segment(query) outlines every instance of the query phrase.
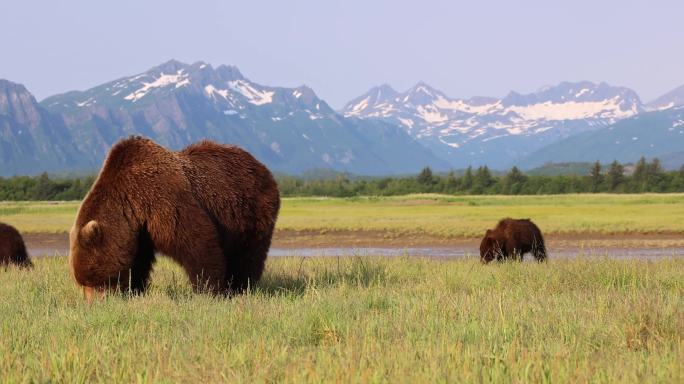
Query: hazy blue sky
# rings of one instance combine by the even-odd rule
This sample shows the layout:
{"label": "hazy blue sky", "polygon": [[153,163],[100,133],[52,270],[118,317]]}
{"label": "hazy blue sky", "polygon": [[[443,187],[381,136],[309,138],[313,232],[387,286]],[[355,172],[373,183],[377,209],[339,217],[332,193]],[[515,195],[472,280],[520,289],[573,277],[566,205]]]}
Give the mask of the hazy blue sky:
{"label": "hazy blue sky", "polygon": [[684,83],[684,1],[637,1],[621,0],[562,1],[395,1],[386,0],[304,1],[145,1],[139,0],[95,1],[89,0],[45,1],[3,1],[0,5],[0,77],[24,84],[39,98],[74,89],[85,89],[115,78],[138,73],[171,58],[190,63],[201,59],[214,65],[236,64],[245,76],[261,84],[285,86],[309,85],[335,108],[382,82],[403,91],[421,79],[453,97],[503,96],[510,90],[527,92],[566,80],[591,80],[632,87],[646,102]]}

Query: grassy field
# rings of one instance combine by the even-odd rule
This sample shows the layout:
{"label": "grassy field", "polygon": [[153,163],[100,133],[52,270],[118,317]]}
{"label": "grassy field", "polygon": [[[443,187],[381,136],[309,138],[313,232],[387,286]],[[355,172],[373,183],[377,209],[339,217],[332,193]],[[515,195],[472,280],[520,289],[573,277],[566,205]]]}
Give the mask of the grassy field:
{"label": "grassy field", "polygon": [[[322,233],[329,231],[380,231],[395,235],[427,235],[447,238],[481,236],[485,229],[494,226],[499,219],[506,216],[532,218],[547,234],[586,233],[618,234],[671,232],[684,234],[684,194],[597,195],[521,196],[469,196],[461,197],[438,195],[415,195],[398,197],[337,199],[333,198],[285,198],[277,225],[279,230],[312,231]],[[23,232],[66,232],[71,227],[79,202],[52,203],[40,202],[0,202],[0,220],[15,225]]]}
{"label": "grassy field", "polygon": [[34,271],[0,270],[0,382],[302,382],[671,382],[684,381],[684,260],[643,261],[553,260],[545,264],[524,263],[482,266],[474,259],[443,261],[426,259],[349,257],[302,259],[292,258],[270,259],[264,279],[247,294],[229,299],[192,294],[181,269],[163,259],[153,276],[152,290],[145,296],[129,297],[114,295],[89,307],[70,280],[65,258],[38,258]]}

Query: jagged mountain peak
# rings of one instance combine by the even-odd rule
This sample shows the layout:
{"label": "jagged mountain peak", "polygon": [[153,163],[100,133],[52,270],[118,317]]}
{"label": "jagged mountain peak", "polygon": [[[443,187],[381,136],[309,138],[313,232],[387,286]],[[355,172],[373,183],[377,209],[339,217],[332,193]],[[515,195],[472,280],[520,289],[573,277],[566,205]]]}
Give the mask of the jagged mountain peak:
{"label": "jagged mountain peak", "polygon": [[0,77],[0,92],[28,92],[24,85],[19,83],[16,83],[6,79],[1,79]]}
{"label": "jagged mountain peak", "polygon": [[215,68],[211,64],[201,61],[192,64],[188,64],[172,59],[139,74],[122,78],[84,91],[74,91],[46,99],[42,102],[49,108],[94,108],[100,105],[109,105],[113,103],[130,104],[144,104],[149,101],[156,100],[150,95],[165,96],[173,96],[182,93],[202,94],[206,97],[220,103],[227,103],[235,107],[239,104],[263,105],[272,102],[273,90],[268,87],[264,87],[252,82],[243,76],[237,67],[228,65],[221,65]]}
{"label": "jagged mountain peak", "polygon": [[422,81],[419,81],[413,86],[406,91],[406,93],[424,93],[430,95],[432,95],[436,93],[442,93],[433,87],[425,82],[425,81],[420,80]]}
{"label": "jagged mountain peak", "polygon": [[380,92],[386,92],[390,94],[398,94],[398,93],[390,84],[386,83],[383,83],[379,85],[372,88],[372,90],[374,90]]}
{"label": "jagged mountain peak", "polygon": [[7,176],[17,174],[26,174],[37,168],[43,171],[51,171],[65,167],[72,167],[79,163],[85,161],[73,144],[74,141],[60,117],[53,116],[42,107],[24,85],[0,79],[0,176]]}
{"label": "jagged mountain peak", "polygon": [[15,103],[19,102],[33,104],[37,104],[36,100],[23,84],[17,83],[4,79],[0,79],[0,113],[5,113],[13,101]]}
{"label": "jagged mountain peak", "polygon": [[181,62],[175,59],[171,59],[167,61],[152,68],[145,72],[176,72],[180,70],[186,70],[191,66]]}
{"label": "jagged mountain peak", "polygon": [[342,111],[346,116],[367,117],[387,117],[392,114],[398,112],[404,108],[418,108],[435,103],[443,103],[447,98],[443,93],[430,86],[424,82],[420,81],[404,92],[398,92],[388,84],[383,84],[374,87],[364,94],[352,100],[346,104]]}
{"label": "jagged mountain peak", "polygon": [[129,78],[141,78],[145,76],[158,77],[161,75],[172,75],[181,73],[185,73],[188,78],[192,80],[200,80],[205,77],[218,77],[223,80],[242,80],[246,79],[236,66],[222,64],[215,68],[210,63],[203,61],[197,61],[191,64],[184,63],[174,59],[168,61],[153,67],[148,70],[137,75],[128,77]]}
{"label": "jagged mountain peak", "polygon": [[630,108],[634,104],[642,105],[641,101],[638,95],[631,89],[624,87],[613,86],[604,82],[596,83],[589,81],[568,82],[566,81],[553,86],[547,85],[530,94],[523,94],[513,91],[502,99],[503,105],[515,105],[522,106],[539,103],[549,102],[554,103],[581,102],[607,100],[613,98],[619,98],[627,102]]}
{"label": "jagged mountain peak", "polygon": [[39,124],[41,117],[41,112],[38,104],[35,98],[26,88],[23,84],[15,83],[4,79],[0,79],[0,115],[4,115],[21,123],[33,126]]}
{"label": "jagged mountain peak", "polygon": [[374,87],[366,94],[371,96],[372,100],[376,102],[384,102],[395,99],[401,94],[388,84],[385,83]]}
{"label": "jagged mountain peak", "polygon": [[448,99],[441,91],[437,90],[424,82],[420,81],[404,93],[402,100],[405,103],[411,103],[415,105],[424,105],[432,103],[439,99]]}
{"label": "jagged mountain peak", "polygon": [[[228,80],[244,80],[245,78],[237,67],[232,65],[221,65],[215,70],[220,74],[223,79]],[[208,67],[211,68],[211,66]]]}
{"label": "jagged mountain peak", "polygon": [[306,85],[300,85],[292,90],[291,94],[296,98],[301,99],[307,103],[315,100],[319,100],[319,99],[314,90]]}

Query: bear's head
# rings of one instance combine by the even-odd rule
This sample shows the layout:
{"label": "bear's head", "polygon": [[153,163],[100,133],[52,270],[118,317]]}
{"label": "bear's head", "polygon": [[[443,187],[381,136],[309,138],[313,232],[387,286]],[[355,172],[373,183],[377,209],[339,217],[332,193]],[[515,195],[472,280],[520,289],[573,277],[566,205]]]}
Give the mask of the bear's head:
{"label": "bear's head", "polygon": [[94,218],[87,220],[81,220],[81,212],[70,232],[70,245],[69,262],[72,274],[77,283],[83,287],[86,297],[89,302],[96,296],[102,296],[106,290],[126,286],[129,280],[129,274],[133,265],[136,248],[136,242],[137,234],[125,218],[112,215],[102,218]]}
{"label": "bear's head", "polygon": [[488,263],[495,259],[500,259],[502,254],[503,241],[500,240],[492,230],[487,230],[485,235],[481,242],[480,247],[480,251],[481,261],[484,265]]}

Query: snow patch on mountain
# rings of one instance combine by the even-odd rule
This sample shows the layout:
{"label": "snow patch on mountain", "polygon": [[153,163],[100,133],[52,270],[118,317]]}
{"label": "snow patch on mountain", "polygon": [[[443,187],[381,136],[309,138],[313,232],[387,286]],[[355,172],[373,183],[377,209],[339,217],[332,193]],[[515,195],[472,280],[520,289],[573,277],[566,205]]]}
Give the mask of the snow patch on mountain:
{"label": "snow patch on mountain", "polygon": [[480,105],[474,104],[470,104],[463,100],[450,100],[441,95],[439,95],[433,103],[438,109],[444,109],[478,115],[484,115],[496,112],[497,111],[501,111],[503,108],[500,101]]}
{"label": "snow patch on mountain", "polygon": [[587,88],[584,88],[575,94],[576,99],[577,98],[578,98],[585,94],[591,93],[592,92],[591,90]]}
{"label": "snow patch on mountain", "polygon": [[401,124],[405,126],[410,130],[413,128],[414,122],[413,120],[409,119],[402,118],[398,118],[398,119],[401,123]]}
{"label": "snow patch on mountain", "polygon": [[[144,82],[142,87],[124,97],[124,99],[134,102],[144,97],[151,89],[166,87],[174,84],[176,89],[184,86],[190,84],[188,76],[182,68],[174,74],[165,74],[163,73],[153,81],[148,83]],[[131,82],[138,79],[134,77],[128,81]],[[141,77],[145,75],[140,75]]]}
{"label": "snow patch on mountain", "polygon": [[93,99],[92,97],[84,101],[80,102],[76,102],[76,105],[79,107],[85,107],[90,106],[98,101],[94,100]]}
{"label": "snow patch on mountain", "polygon": [[604,118],[610,120],[615,120],[632,116],[638,113],[637,105],[633,105],[629,108],[624,110],[622,109],[620,96],[616,96],[610,99],[598,101],[588,101],[584,102],[570,101],[562,103],[556,103],[549,101],[526,106],[510,106],[504,110],[504,114],[508,111],[512,111],[525,120],[553,120],[557,121],[566,120],[574,120],[594,118]]}
{"label": "snow patch on mountain", "polygon": [[655,110],[664,110],[669,109],[675,106],[675,103],[673,102],[669,102],[669,103],[655,108]]}
{"label": "snow patch on mountain", "polygon": [[423,119],[425,122],[434,124],[435,123],[442,123],[447,121],[448,117],[440,112],[439,109],[434,106],[418,106],[417,111],[417,116]]}
{"label": "snow patch on mountain", "polygon": [[368,108],[369,104],[369,97],[367,97],[362,100],[349,108],[346,109],[348,109],[345,113],[346,116],[356,117],[357,116],[361,116],[366,109]]}
{"label": "snow patch on mountain", "polygon": [[228,86],[233,90],[239,93],[245,97],[251,104],[258,105],[262,105],[267,104],[272,102],[274,93],[273,91],[261,91],[257,89],[248,82],[244,80],[236,80],[234,81],[229,81]]}
{"label": "snow patch on mountain", "polygon": [[441,137],[437,138],[444,144],[445,144],[453,148],[458,148],[461,146],[457,143],[454,143],[446,141]]}
{"label": "snow patch on mountain", "polygon": [[218,89],[212,85],[210,84],[204,87],[204,89],[206,94],[211,97],[215,97],[215,95],[217,95],[227,100],[229,95],[229,91],[224,89]]}

